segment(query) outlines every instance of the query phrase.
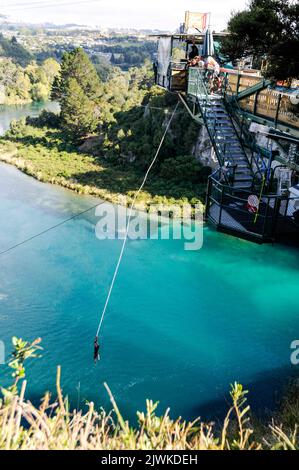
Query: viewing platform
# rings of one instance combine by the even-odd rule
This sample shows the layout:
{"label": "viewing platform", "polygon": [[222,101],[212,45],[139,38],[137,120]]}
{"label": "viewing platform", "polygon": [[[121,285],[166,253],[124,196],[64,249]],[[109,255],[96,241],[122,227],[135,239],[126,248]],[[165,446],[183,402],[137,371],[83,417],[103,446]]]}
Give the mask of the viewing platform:
{"label": "viewing platform", "polygon": [[[294,112],[292,101],[296,100],[299,88],[290,89],[263,77],[260,70],[234,68],[220,65],[215,57],[208,54],[209,50],[214,51],[211,41],[225,37],[225,33],[213,34],[207,30],[205,34],[179,34],[159,36],[158,56],[155,71],[156,84],[172,93],[176,93],[193,120],[206,129],[219,166],[209,178],[207,192],[206,209],[205,218],[219,230],[243,238],[260,243],[271,242],[282,239],[299,241],[299,193],[296,189],[299,179],[299,121]],[[185,52],[185,57],[178,60],[173,58],[173,51],[177,43]],[[198,57],[190,58],[189,48],[199,53]],[[200,56],[199,49],[205,53]]]}

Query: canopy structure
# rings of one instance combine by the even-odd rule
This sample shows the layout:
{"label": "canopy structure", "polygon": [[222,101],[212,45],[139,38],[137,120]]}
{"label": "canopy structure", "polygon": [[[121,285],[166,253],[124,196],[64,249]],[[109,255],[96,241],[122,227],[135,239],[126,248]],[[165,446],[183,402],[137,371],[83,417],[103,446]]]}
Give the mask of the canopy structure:
{"label": "canopy structure", "polygon": [[204,40],[202,53],[204,57],[212,56],[215,54],[214,43],[213,34],[209,27],[205,34]]}
{"label": "canopy structure", "polygon": [[[174,34],[166,33],[163,33],[159,34],[155,34],[148,36],[154,38],[168,37],[173,39],[171,40],[175,40],[184,41],[188,43],[192,43],[201,44],[203,43],[205,38],[205,34],[201,33],[194,34],[180,33],[172,33]],[[216,40],[220,40],[230,35],[230,33],[226,32],[213,32],[213,39]]]}

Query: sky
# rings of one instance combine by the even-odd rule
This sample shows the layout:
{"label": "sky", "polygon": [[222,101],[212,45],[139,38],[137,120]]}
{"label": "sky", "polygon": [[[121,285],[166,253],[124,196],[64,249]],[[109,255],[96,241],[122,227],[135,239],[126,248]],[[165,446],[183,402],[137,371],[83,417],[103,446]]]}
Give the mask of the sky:
{"label": "sky", "polygon": [[184,20],[184,14],[186,10],[197,12],[211,12],[211,27],[218,31],[224,29],[232,11],[242,10],[246,6],[247,0],[211,0],[207,1],[195,0],[71,0],[0,0],[0,14],[7,15],[9,20],[31,23],[43,23],[47,22],[58,24],[74,23],[92,26],[133,28],[137,29],[148,28],[174,31]]}

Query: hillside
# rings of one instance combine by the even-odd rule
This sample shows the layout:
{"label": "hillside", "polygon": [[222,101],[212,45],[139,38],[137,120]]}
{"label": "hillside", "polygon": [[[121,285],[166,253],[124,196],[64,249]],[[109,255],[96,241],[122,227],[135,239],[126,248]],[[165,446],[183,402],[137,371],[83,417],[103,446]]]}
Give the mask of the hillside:
{"label": "hillside", "polygon": [[31,54],[21,45],[20,45],[15,37],[10,40],[5,38],[1,32],[0,34],[0,58],[11,58],[14,63],[23,67],[27,66],[33,58]]}

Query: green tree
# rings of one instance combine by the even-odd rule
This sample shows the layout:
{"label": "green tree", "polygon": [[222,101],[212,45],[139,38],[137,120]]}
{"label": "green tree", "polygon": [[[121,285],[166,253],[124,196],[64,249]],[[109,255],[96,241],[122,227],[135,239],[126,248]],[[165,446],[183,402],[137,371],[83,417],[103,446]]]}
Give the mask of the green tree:
{"label": "green tree", "polygon": [[65,131],[68,137],[69,137],[74,141],[80,141],[82,138],[95,131],[98,123],[95,110],[95,105],[86,95],[83,89],[75,78],[69,78],[64,85],[64,94],[61,100],[61,117],[62,127]]}
{"label": "green tree", "polygon": [[49,90],[47,86],[41,82],[37,83],[35,83],[31,88],[31,96],[33,101],[42,101],[47,99],[49,95]]}
{"label": "green tree", "polygon": [[60,70],[60,66],[58,62],[54,59],[52,58],[47,58],[43,63],[41,67],[44,73],[48,83],[49,83],[51,87],[56,76],[58,76]]}
{"label": "green tree", "polygon": [[299,4],[289,0],[251,0],[249,6],[243,11],[238,12],[233,15],[228,24],[228,30],[231,34],[224,41],[221,50],[222,53],[233,61],[244,57],[253,56],[255,65],[259,65],[262,59],[266,59],[268,64],[267,75],[276,79],[299,78],[299,25],[298,21],[299,11]]}
{"label": "green tree", "polygon": [[54,80],[53,87],[52,97],[59,100],[63,99],[64,94],[68,85],[68,80],[71,78],[75,78],[86,97],[94,102],[98,100],[100,93],[100,88],[101,86],[98,74],[94,66],[85,52],[80,47],[71,52],[67,52],[63,55],[59,77]]}

